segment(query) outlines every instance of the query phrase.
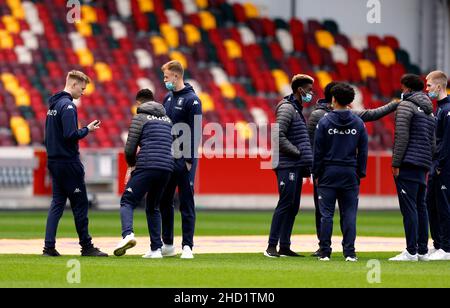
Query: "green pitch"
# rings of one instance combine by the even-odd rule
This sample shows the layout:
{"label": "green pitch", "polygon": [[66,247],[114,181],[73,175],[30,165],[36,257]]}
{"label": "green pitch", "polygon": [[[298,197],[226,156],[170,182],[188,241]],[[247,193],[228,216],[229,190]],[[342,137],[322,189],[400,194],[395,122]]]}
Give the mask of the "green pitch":
{"label": "green pitch", "polygon": [[[359,253],[360,260],[357,264],[344,263],[341,253],[335,254],[330,263],[322,263],[311,257],[295,259],[288,258],[268,259],[261,254],[214,254],[196,255],[195,260],[181,260],[177,258],[168,258],[160,260],[145,260],[137,256],[119,258],[95,259],[66,256],[54,259],[24,255],[0,255],[0,287],[166,287],[177,288],[181,287],[198,288],[212,287],[219,288],[235,287],[239,288],[272,287],[276,288],[295,287],[450,287],[450,267],[448,262],[436,262],[408,264],[391,263],[386,260],[398,252],[390,253]],[[198,213],[196,235],[268,235],[272,212],[212,212],[202,211]],[[46,212],[0,212],[0,238],[19,239],[42,239],[45,230]],[[404,237],[401,214],[395,212],[360,212],[358,219],[358,235],[364,236]],[[99,212],[91,211],[90,216],[91,233],[93,237],[120,237],[120,221],[118,212]],[[297,217],[294,234],[315,234],[314,213],[302,211]],[[76,237],[72,215],[68,209],[61,222],[57,237]],[[72,258],[80,261],[80,284],[69,284],[66,278],[70,269],[67,265]],[[368,266],[368,260],[377,259],[381,265],[379,269],[381,283],[368,283],[367,276],[373,268]],[[135,216],[137,234],[147,234],[144,212],[138,211]],[[176,217],[176,235],[181,234],[179,213]],[[338,221],[336,217],[335,222],[335,233],[340,234]]]}
{"label": "green pitch", "polygon": [[[66,277],[70,269],[66,266],[71,257],[63,257],[55,259],[49,259],[36,256],[0,256],[0,287],[138,287],[205,288],[210,287],[221,288],[226,287],[247,288],[266,287],[270,288],[327,287],[361,287],[365,288],[390,287],[450,287],[450,268],[448,263],[425,263],[407,264],[389,263],[386,259],[393,255],[388,253],[360,253],[360,262],[352,264],[343,262],[341,254],[336,254],[330,263],[322,263],[311,257],[300,259],[269,259],[259,254],[207,255],[197,255],[195,260],[181,260],[177,258],[168,258],[160,260],[145,260],[138,257],[131,257],[99,259],[89,259],[77,258],[80,262],[80,284],[69,284]],[[379,259],[381,263],[380,272],[380,283],[369,284],[367,277],[371,269],[366,266],[370,259]]]}
{"label": "green pitch", "polygon": [[[268,235],[273,212],[221,212],[199,211],[197,215],[196,235]],[[45,233],[46,212],[0,212],[0,238],[17,239],[42,239]],[[401,214],[397,211],[387,212],[368,212],[360,211],[358,218],[358,236],[404,237]],[[121,232],[119,211],[115,212],[105,212],[93,211],[89,214],[90,224],[90,232],[93,237],[115,237],[120,236]],[[311,235],[316,233],[314,213],[310,211],[301,211],[297,217],[293,234]],[[66,209],[58,230],[58,237],[77,237],[71,211]],[[145,213],[138,210],[135,215],[135,234],[148,235]],[[181,219],[178,212],[175,217],[175,234],[181,235]],[[338,217],[338,213],[335,218],[335,234],[340,234]]]}

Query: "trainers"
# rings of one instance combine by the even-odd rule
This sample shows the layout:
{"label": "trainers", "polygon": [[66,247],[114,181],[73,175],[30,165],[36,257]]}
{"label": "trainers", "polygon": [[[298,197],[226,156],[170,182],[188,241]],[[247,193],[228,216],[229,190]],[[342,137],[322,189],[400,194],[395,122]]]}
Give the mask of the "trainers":
{"label": "trainers", "polygon": [[61,256],[58,251],[54,248],[44,248],[43,251],[43,255],[41,256],[48,257],[59,257]]}
{"label": "trainers", "polygon": [[358,260],[357,256],[349,256],[345,258],[345,262],[358,262]]}
{"label": "trainers", "polygon": [[158,249],[154,251],[151,250],[146,254],[143,256],[142,257],[142,258],[147,259],[161,259],[163,258],[162,251],[161,249]]}
{"label": "trainers", "polygon": [[449,261],[450,259],[450,253],[446,253],[444,250],[440,249],[430,256],[429,259],[431,261]]}
{"label": "trainers", "polygon": [[437,252],[439,249],[433,248],[431,249],[429,249],[428,255],[430,256]]}
{"label": "trainers", "polygon": [[185,245],[183,248],[183,250],[180,258],[183,259],[194,259],[194,256],[192,250],[189,246]]}
{"label": "trainers", "polygon": [[135,237],[133,233],[131,233],[131,234],[127,236],[119,242],[119,243],[114,251],[114,255],[118,257],[125,255],[127,250],[132,248],[136,246],[137,242],[136,243]]}
{"label": "trainers", "polygon": [[319,257],[318,260],[323,262],[327,262],[330,261],[330,257],[324,256],[323,257]]}
{"label": "trainers", "polygon": [[169,245],[163,244],[161,251],[163,257],[172,257],[176,256],[175,246],[173,245]]}
{"label": "trainers", "polygon": [[276,247],[268,247],[266,251],[264,252],[264,256],[271,258],[279,258],[280,256],[280,255],[277,251]]}
{"label": "trainers", "polygon": [[310,256],[312,257],[317,257],[317,258],[321,256],[321,250],[319,249]]}
{"label": "trainers", "polygon": [[404,262],[417,262],[419,261],[417,253],[416,255],[412,255],[407,251],[405,249],[405,251],[398,255],[394,257],[389,259],[389,261]]}
{"label": "trainers", "polygon": [[97,248],[92,246],[92,247],[85,249],[83,248],[81,251],[81,256],[84,257],[108,257],[108,254],[105,253],[101,251]]}
{"label": "trainers", "polygon": [[298,254],[290,249],[280,249],[278,253],[281,257],[305,257],[303,256],[299,254]]}
{"label": "trainers", "polygon": [[418,260],[422,262],[426,262],[430,261],[429,256],[430,258],[429,254],[425,254],[423,255],[419,254],[418,256]]}

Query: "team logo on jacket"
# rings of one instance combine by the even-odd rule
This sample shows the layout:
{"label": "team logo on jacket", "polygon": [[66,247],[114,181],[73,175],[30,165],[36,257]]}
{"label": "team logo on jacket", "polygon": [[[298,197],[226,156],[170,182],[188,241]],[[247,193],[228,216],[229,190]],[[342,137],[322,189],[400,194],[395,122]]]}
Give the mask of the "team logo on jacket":
{"label": "team logo on jacket", "polygon": [[178,106],[182,106],[184,101],[184,98],[180,98],[177,103]]}
{"label": "team logo on jacket", "polygon": [[81,190],[78,188],[76,188],[74,192],[76,194],[77,193],[81,193]]}
{"label": "team logo on jacket", "polygon": [[130,187],[125,191],[132,193],[133,193],[133,191],[131,187]]}
{"label": "team logo on jacket", "polygon": [[71,105],[70,105],[66,108],[69,109],[73,109],[75,108]]}
{"label": "team logo on jacket", "polygon": [[285,185],[284,181],[281,181],[280,184],[280,186],[285,186]]}
{"label": "team logo on jacket", "polygon": [[450,116],[450,112],[449,111],[447,116]]}
{"label": "team logo on jacket", "polygon": [[295,173],[290,173],[289,175],[289,179],[291,182],[295,181]]}
{"label": "team logo on jacket", "polygon": [[57,114],[57,110],[48,110],[47,115],[48,116],[56,116]]}
{"label": "team logo on jacket", "polygon": [[194,105],[199,105],[200,104],[196,99],[193,104]]}
{"label": "team logo on jacket", "polygon": [[442,185],[441,190],[447,190],[447,187],[444,185]]}
{"label": "team logo on jacket", "polygon": [[418,107],[418,111],[422,113],[424,113],[424,110],[420,107]]}

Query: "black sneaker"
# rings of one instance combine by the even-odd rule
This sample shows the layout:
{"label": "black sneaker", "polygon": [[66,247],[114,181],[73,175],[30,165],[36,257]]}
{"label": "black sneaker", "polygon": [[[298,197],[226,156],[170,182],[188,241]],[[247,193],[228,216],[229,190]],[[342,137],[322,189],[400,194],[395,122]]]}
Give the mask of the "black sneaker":
{"label": "black sneaker", "polygon": [[43,255],[41,256],[48,257],[59,257],[61,256],[58,251],[54,248],[44,248],[43,251]]}
{"label": "black sneaker", "polygon": [[280,255],[277,251],[276,247],[268,247],[266,251],[264,252],[264,256],[271,258],[279,258],[280,256]]}
{"label": "black sneaker", "polygon": [[280,249],[279,252],[278,252],[281,257],[305,257],[302,255],[298,254],[290,249]]}
{"label": "black sneaker", "polygon": [[321,250],[319,249],[310,256],[312,257],[320,257],[321,255]]}
{"label": "black sneaker", "polygon": [[84,257],[108,257],[108,254],[105,253],[101,251],[97,248],[93,247],[89,247],[91,248],[83,249],[81,251],[81,256]]}

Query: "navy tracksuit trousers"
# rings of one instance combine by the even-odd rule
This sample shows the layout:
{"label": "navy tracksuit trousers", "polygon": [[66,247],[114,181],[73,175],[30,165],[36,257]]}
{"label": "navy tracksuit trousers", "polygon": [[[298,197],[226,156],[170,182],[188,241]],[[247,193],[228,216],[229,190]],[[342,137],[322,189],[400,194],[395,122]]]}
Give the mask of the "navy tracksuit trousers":
{"label": "navy tracksuit trousers", "polygon": [[426,201],[426,191],[427,189],[425,180],[427,171],[419,168],[400,168],[400,175],[395,179],[401,212],[402,213],[408,252],[413,255],[418,253],[424,255],[428,253],[428,215]]}
{"label": "navy tracksuit trousers", "polygon": [[63,214],[67,199],[69,199],[72,210],[79,239],[79,244],[85,249],[92,247],[92,239],[88,231],[88,201],[86,187],[84,179],[84,168],[81,162],[53,162],[49,161],[48,166],[52,180],[53,197],[47,220],[45,242],[45,248],[55,248],[57,229],[61,218]]}
{"label": "navy tracksuit trousers", "polygon": [[281,249],[289,249],[291,244],[291,238],[296,216],[299,212],[303,180],[302,175],[301,168],[289,168],[283,169],[276,170],[280,199],[273,215],[269,239],[269,246],[277,246],[279,242]]}
{"label": "navy tracksuit trousers", "polygon": [[440,175],[434,174],[429,176],[428,183],[427,198],[426,196],[430,227],[431,236],[433,240],[433,244],[436,249],[442,249],[448,253],[450,252],[450,178],[450,174],[442,173]]}
{"label": "navy tracksuit trousers", "polygon": [[133,217],[134,211],[146,193],[147,195],[146,214],[148,227],[151,241],[151,250],[153,251],[162,247],[161,236],[161,215],[159,207],[162,195],[170,177],[171,172],[167,171],[147,169],[136,169],[132,174],[130,180],[127,184],[126,189],[120,201],[121,207],[120,211],[122,226],[122,236],[125,237],[133,232]]}
{"label": "navy tracksuit trousers", "polygon": [[359,197],[359,179],[356,173],[356,168],[328,166],[320,178],[317,190],[321,221],[320,222],[319,243],[322,257],[326,256],[330,257],[332,252],[331,243],[333,231],[333,222],[336,206],[336,200],[338,203],[340,214],[340,225],[343,236],[342,247],[343,245],[343,253],[345,257],[355,257],[356,226]]}
{"label": "navy tracksuit trousers", "polygon": [[175,169],[167,185],[162,198],[161,203],[162,229],[162,237],[164,244],[173,245],[174,241],[174,195],[177,188],[178,190],[180,201],[180,209],[182,221],[182,246],[188,246],[192,249],[194,245],[194,237],[196,217],[195,207],[194,192],[195,175],[198,161],[196,158],[190,171],[188,170],[184,159],[179,159],[175,161]]}

